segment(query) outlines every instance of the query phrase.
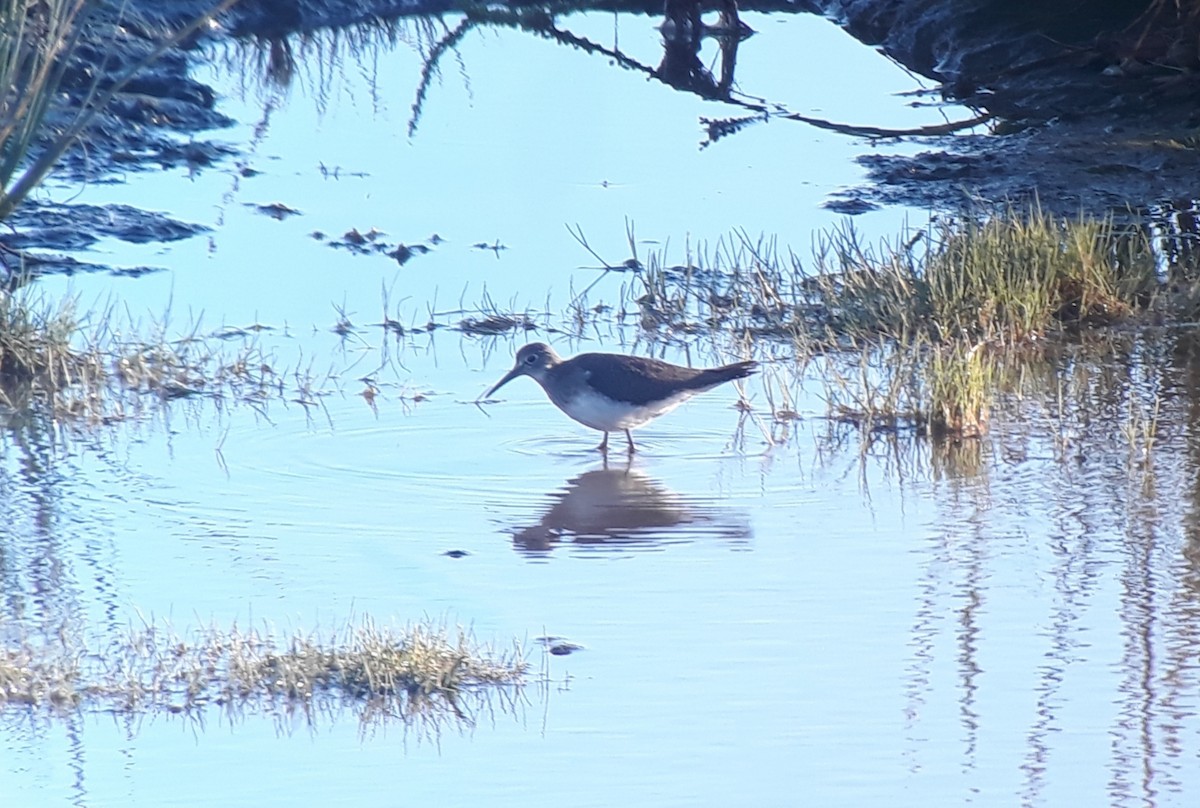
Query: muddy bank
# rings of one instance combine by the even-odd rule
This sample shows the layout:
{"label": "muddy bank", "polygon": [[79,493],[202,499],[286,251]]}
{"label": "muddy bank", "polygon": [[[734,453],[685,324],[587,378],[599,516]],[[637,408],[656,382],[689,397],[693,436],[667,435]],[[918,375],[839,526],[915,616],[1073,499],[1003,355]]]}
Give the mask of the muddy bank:
{"label": "muddy bank", "polygon": [[1151,0],[1140,2],[1087,2],[1051,0],[1039,3],[1012,3],[1005,0],[818,0],[821,10],[866,44],[876,46],[909,69],[938,82],[943,99],[992,115],[990,132],[928,141],[932,148],[913,157],[863,156],[872,184],[849,192],[831,206],[846,205],[848,212],[877,204],[899,203],[943,209],[990,202],[1038,198],[1043,207],[1063,214],[1143,212],[1164,206],[1190,208],[1200,170],[1200,153],[1192,133],[1200,121],[1200,6]]}
{"label": "muddy bank", "polygon": [[1047,0],[1037,3],[1015,3],[1003,0],[818,0],[817,5],[863,43],[879,47],[907,68],[939,82],[945,99],[986,111],[1010,125],[1090,118],[1117,118],[1149,115],[1166,124],[1192,126],[1200,117],[1195,103],[1200,96],[1200,6],[1157,0],[1124,1]]}

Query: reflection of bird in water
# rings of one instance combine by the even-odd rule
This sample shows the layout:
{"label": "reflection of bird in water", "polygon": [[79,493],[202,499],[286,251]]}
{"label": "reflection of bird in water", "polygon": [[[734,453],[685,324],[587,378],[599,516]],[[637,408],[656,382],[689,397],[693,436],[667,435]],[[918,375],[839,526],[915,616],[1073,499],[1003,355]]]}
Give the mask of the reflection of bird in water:
{"label": "reflection of bird in water", "polygon": [[528,553],[545,553],[558,543],[626,545],[630,543],[658,543],[693,540],[702,535],[716,535],[726,539],[744,541],[752,535],[746,523],[701,502],[688,502],[643,474],[629,469],[611,469],[607,467],[585,473],[567,482],[563,489],[550,495],[554,502],[537,524],[514,531],[513,540],[517,550]]}
{"label": "reflection of bird in water", "polygon": [[755,372],[757,364],[750,360],[708,369],[688,368],[645,357],[600,353],[584,353],[564,361],[550,346],[543,343],[532,343],[519,349],[513,369],[485,393],[485,398],[518,376],[529,376],[539,383],[553,403],[574,420],[605,433],[599,451],[608,452],[608,432],[622,430],[627,435],[629,455],[635,451],[630,431],[670,411],[693,396],[727,382],[744,378]]}

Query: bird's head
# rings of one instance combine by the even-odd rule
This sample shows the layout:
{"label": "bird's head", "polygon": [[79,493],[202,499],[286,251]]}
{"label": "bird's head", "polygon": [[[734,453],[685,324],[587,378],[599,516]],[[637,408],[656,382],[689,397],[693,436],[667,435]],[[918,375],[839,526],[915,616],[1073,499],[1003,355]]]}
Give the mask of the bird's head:
{"label": "bird's head", "polygon": [[485,393],[485,398],[490,396],[507,383],[520,376],[530,376],[541,384],[545,380],[550,369],[562,361],[551,347],[543,343],[531,343],[521,348],[516,355],[514,367],[498,382]]}

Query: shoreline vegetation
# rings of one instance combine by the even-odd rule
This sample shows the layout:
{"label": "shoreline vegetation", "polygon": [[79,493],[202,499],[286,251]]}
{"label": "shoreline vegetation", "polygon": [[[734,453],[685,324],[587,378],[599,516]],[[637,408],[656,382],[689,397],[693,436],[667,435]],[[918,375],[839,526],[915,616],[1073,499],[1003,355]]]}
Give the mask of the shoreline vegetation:
{"label": "shoreline vegetation", "polygon": [[[121,92],[161,58],[241,0],[217,0],[174,30],[163,32],[140,51],[118,54],[117,40],[126,36],[121,25],[131,21],[124,18],[125,9],[87,0],[46,0],[34,4],[19,0],[0,0],[0,87],[6,88],[0,96],[0,222],[6,221],[61,162],[66,155],[91,139],[90,127],[108,110]],[[10,280],[21,275],[9,267]]]}
{"label": "shoreline vegetation", "polygon": [[763,343],[787,344],[798,365],[817,363],[828,417],[860,426],[867,432],[905,428],[937,438],[975,438],[986,432],[991,406],[1007,365],[1036,361],[1042,345],[1106,329],[1191,319],[1200,300],[1194,267],[1182,252],[1163,256],[1149,228],[1087,218],[1065,219],[1035,208],[936,218],[925,229],[900,234],[892,241],[869,247],[851,225],[817,235],[810,260],[767,240],[736,234],[708,254],[689,254],[686,266],[666,266],[660,256],[651,256],[642,273],[643,293],[637,297],[642,329],[688,333],[714,327],[734,335],[744,353]]}
{"label": "shoreline vegetation", "polygon": [[[444,328],[482,339],[542,330],[579,334],[594,326],[634,327],[645,342],[721,342],[724,351],[793,365],[793,374],[814,366],[828,418],[873,432],[902,430],[954,440],[982,436],[1008,365],[1034,362],[1046,344],[1108,329],[1190,322],[1200,308],[1200,274],[1189,251],[1166,251],[1147,227],[1009,209],[987,217],[939,218],[924,229],[869,247],[851,225],[817,235],[808,260],[770,240],[734,233],[710,250],[688,249],[684,264],[667,265],[667,248],[640,261],[630,230],[631,258],[619,264],[604,263],[603,274],[558,314],[508,310],[487,298],[471,310],[431,313],[427,323],[404,325],[384,294],[381,333],[398,340]],[[28,286],[0,294],[0,411],[33,411],[69,426],[102,426],[140,415],[153,405],[194,397],[264,408],[274,399],[318,407],[326,385],[341,386],[340,373],[280,369],[258,341],[264,325],[201,334],[198,324],[171,338],[169,316],[147,328],[135,323],[116,326],[113,311],[80,313],[75,297],[51,302]],[[768,372],[763,381],[771,419],[792,418],[787,391]],[[590,292],[610,273],[623,279],[614,301],[590,302]],[[375,377],[388,360],[385,337],[381,367],[363,377],[363,396],[372,407],[381,392]],[[341,310],[331,331],[345,338],[363,331]],[[400,397],[420,401],[424,395],[400,392]]]}
{"label": "shoreline vegetation", "polygon": [[[600,324],[637,329],[639,342],[711,343],[715,350],[770,358],[760,383],[772,423],[798,419],[785,377],[820,385],[829,421],[848,425],[868,442],[877,435],[932,437],[935,450],[957,452],[978,445],[999,402],[1021,399],[1008,393],[1040,387],[1044,398],[1054,376],[1045,372],[1067,346],[1123,331],[1191,323],[1200,304],[1200,281],[1186,252],[1171,252],[1145,228],[1008,210],[987,218],[935,221],[924,230],[869,249],[850,226],[819,235],[808,261],[769,242],[735,234],[710,251],[690,251],[684,265],[666,265],[667,249],[638,260],[630,230],[631,259],[601,270],[623,279],[617,303],[590,304],[590,286],[558,318],[506,313],[490,299],[464,319],[405,327],[387,313],[376,327],[383,343],[444,327],[484,340],[567,323],[577,335]],[[530,669],[518,645],[503,655],[474,642],[468,631],[423,623],[397,630],[380,628],[369,617],[324,639],[313,633],[280,634],[271,629],[207,627],[180,634],[152,621],[96,648],[58,632],[30,639],[0,621],[0,713],[19,708],[49,715],[82,710],[134,714],[163,712],[196,718],[215,707],[236,715],[263,713],[300,717],[311,724],[318,716],[349,709],[365,727],[393,721],[435,732],[444,726],[470,726],[477,711],[494,709],[490,694],[515,710]],[[258,328],[168,339],[169,322],[155,323],[149,336],[115,326],[113,313],[79,315],[77,300],[48,301],[28,286],[0,294],[0,419],[7,439],[30,419],[100,429],[190,397],[260,406],[295,395],[319,404],[311,376],[276,372],[258,344]],[[1131,399],[1118,429],[1130,447],[1131,468],[1148,464],[1158,422],[1158,402],[1137,407]],[[362,331],[339,311],[346,334]],[[242,342],[231,355],[225,348],[228,337]],[[382,392],[371,383],[368,404]]]}
{"label": "shoreline vegetation", "polygon": [[[560,319],[577,332],[611,314],[617,326],[636,325],[649,341],[686,339],[704,333],[729,335],[727,348],[750,356],[764,342],[803,369],[816,362],[830,418],[861,426],[867,431],[902,429],[958,440],[985,433],[1002,364],[1014,358],[1029,358],[1049,336],[1144,320],[1191,319],[1198,305],[1194,259],[1181,237],[1174,246],[1147,226],[1053,215],[1035,208],[959,213],[875,247],[867,246],[851,225],[818,235],[810,260],[769,240],[735,233],[707,254],[688,249],[684,265],[667,265],[666,250],[641,263],[630,231],[631,258],[605,271],[632,271],[636,279],[622,286],[616,302],[587,307],[587,289]],[[175,340],[157,326],[148,337],[111,327],[111,312],[78,314],[72,299],[53,306],[15,291],[28,280],[21,252],[6,248],[0,255],[8,274],[0,307],[0,407],[14,413],[35,406],[58,422],[102,424],[120,420],[149,400],[167,401],[199,395],[262,405],[272,397],[289,397],[305,405],[319,403],[311,373],[278,371],[250,338],[234,355],[213,345],[227,335],[199,336],[197,328]],[[74,112],[56,109],[75,51],[95,49],[86,32],[104,10],[81,0],[51,0],[31,6],[16,0],[0,0],[0,81],[11,89],[0,101],[0,221],[6,217],[76,141],[87,138],[87,127],[131,78],[169,48],[178,45],[238,0],[213,1],[207,11],[169,33],[118,72],[71,91],[83,101]],[[527,312],[505,311],[487,299],[462,320],[406,327],[390,315],[385,294],[383,328],[397,337],[448,327],[473,336],[497,336],[537,329],[540,322]],[[766,391],[774,420],[788,415],[786,390]],[[373,405],[379,389],[367,374],[362,395]],[[346,337],[355,326],[343,315],[333,329]],[[547,313],[544,327],[560,328]],[[581,231],[573,235],[590,251]]]}

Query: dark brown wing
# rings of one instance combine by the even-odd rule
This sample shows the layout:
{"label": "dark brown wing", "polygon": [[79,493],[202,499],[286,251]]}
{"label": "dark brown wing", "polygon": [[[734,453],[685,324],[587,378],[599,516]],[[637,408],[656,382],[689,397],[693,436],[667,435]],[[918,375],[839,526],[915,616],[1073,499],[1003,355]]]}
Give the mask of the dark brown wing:
{"label": "dark brown wing", "polygon": [[585,382],[593,389],[611,399],[626,401],[636,405],[643,405],[668,398],[682,390],[702,391],[728,381],[745,377],[754,372],[757,363],[741,362],[714,369],[696,369],[679,366],[649,358],[594,353],[577,356],[569,364],[574,372],[586,376]]}

